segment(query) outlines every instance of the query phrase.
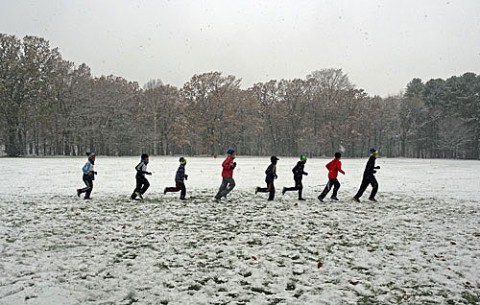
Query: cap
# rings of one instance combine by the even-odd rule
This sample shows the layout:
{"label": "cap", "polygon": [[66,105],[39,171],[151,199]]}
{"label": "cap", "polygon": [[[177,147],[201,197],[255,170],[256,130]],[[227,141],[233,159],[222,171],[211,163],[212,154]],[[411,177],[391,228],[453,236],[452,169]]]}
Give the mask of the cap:
{"label": "cap", "polygon": [[300,157],[301,162],[302,161],[306,161],[307,159],[307,157],[306,156],[302,154]]}
{"label": "cap", "polygon": [[182,157],[180,157],[179,160],[180,164],[185,165],[187,162],[186,158]]}
{"label": "cap", "polygon": [[235,152],[236,151],[232,148],[228,148],[227,153],[227,154],[231,154]]}

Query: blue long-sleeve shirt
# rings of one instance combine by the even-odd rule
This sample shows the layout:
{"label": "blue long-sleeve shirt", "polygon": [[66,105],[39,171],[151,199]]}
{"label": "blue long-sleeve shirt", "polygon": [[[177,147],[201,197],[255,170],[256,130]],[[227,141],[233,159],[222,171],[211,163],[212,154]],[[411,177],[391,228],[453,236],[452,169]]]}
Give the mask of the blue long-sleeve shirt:
{"label": "blue long-sleeve shirt", "polygon": [[91,161],[89,159],[84,166],[83,165],[82,170],[85,175],[92,174],[93,174],[94,170],[94,166],[93,163],[89,162]]}

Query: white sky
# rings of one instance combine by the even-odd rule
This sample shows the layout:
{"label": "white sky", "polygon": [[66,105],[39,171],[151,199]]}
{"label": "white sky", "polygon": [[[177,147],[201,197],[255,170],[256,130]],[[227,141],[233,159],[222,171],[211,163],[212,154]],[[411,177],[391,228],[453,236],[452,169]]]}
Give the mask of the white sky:
{"label": "white sky", "polygon": [[363,88],[371,95],[385,96],[399,93],[413,77],[418,77],[426,81],[432,78],[444,78],[469,72],[480,73],[480,1],[476,0],[387,0],[383,1],[371,0],[292,1],[228,0],[157,1],[97,0],[0,0],[0,32],[15,35],[20,38],[26,35],[40,36],[49,40],[52,47],[59,47],[64,58],[78,65],[85,62],[96,76],[114,74],[143,84],[152,79],[160,79],[165,83],[180,87],[195,74],[216,71],[242,78],[242,86],[246,88],[257,82],[284,79],[303,78],[312,71],[324,68],[342,68],[358,88]]}

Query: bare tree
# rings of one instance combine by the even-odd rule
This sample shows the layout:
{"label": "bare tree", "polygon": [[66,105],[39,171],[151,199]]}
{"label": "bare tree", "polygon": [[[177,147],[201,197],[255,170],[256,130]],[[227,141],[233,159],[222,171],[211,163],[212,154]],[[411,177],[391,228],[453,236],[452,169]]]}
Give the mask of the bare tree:
{"label": "bare tree", "polygon": [[[190,81],[185,84],[182,90],[182,94],[188,104],[186,112],[190,124],[195,127],[195,138],[192,138],[192,143],[195,147],[199,146],[201,153],[208,153],[212,155],[216,155],[224,150],[224,145],[231,144],[228,136],[231,131],[229,125],[234,119],[232,105],[237,104],[235,91],[239,88],[240,81],[233,76],[223,76],[218,72],[211,72],[199,75],[194,75]],[[197,142],[197,135],[203,140],[201,144]]]}
{"label": "bare tree", "polygon": [[167,155],[170,149],[169,144],[171,141],[177,125],[177,118],[181,113],[179,102],[180,98],[178,88],[168,85],[164,85],[157,82],[155,86],[149,86],[150,89],[144,90],[145,113],[147,117],[146,122],[153,122],[153,135],[149,142],[153,143],[153,153]]}

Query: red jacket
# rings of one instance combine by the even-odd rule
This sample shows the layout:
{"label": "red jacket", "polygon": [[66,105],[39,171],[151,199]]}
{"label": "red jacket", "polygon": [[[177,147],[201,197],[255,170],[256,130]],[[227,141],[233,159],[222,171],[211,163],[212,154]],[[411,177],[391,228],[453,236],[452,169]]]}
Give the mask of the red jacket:
{"label": "red jacket", "polygon": [[329,179],[336,179],[338,175],[338,172],[342,172],[340,173],[344,174],[346,173],[341,169],[341,161],[337,159],[334,159],[327,164],[326,163],[326,167],[329,171],[328,176]]}
{"label": "red jacket", "polygon": [[232,178],[233,174],[233,169],[234,171],[235,165],[233,159],[229,154],[226,159],[223,161],[222,166],[223,168],[222,173],[222,177],[227,178]]}

